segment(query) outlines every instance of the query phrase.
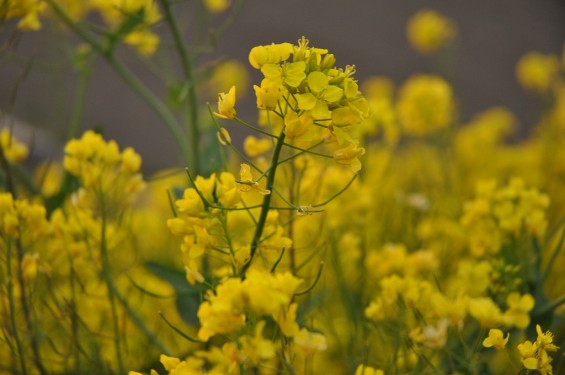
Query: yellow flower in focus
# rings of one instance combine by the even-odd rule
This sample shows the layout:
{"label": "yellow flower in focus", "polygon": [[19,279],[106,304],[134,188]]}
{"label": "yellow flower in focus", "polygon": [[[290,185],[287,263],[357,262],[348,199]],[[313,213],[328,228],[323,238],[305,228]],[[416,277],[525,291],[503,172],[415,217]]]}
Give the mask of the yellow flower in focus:
{"label": "yellow flower in focus", "polygon": [[251,49],[249,56],[249,61],[252,66],[257,69],[261,69],[263,65],[268,64],[277,64],[288,59],[293,50],[292,44],[288,43],[281,43],[279,44],[273,44],[265,46],[257,46]]}
{"label": "yellow flower in focus", "polygon": [[271,81],[267,79],[263,79],[260,86],[254,85],[254,89],[256,97],[257,108],[265,110],[272,110],[276,109],[279,99],[281,98],[285,91],[283,86],[276,82]]}
{"label": "yellow flower in focus", "polygon": [[350,143],[347,147],[339,149],[333,152],[333,156],[334,160],[343,165],[346,165],[352,171],[356,173],[361,169],[361,163],[358,157],[365,154],[365,148],[359,148],[356,144]]}
{"label": "yellow flower in focus", "polygon": [[254,180],[251,171],[250,166],[244,163],[240,165],[240,181],[237,182],[240,184],[240,191],[245,192],[250,192],[251,190],[255,190],[262,195],[267,195],[271,194],[271,191],[260,187],[258,182]]}
{"label": "yellow flower in focus", "polygon": [[223,12],[229,8],[231,4],[231,0],[203,0],[203,3],[205,7],[210,13],[214,13],[215,14]]}
{"label": "yellow flower in focus", "polygon": [[414,49],[421,53],[426,54],[434,53],[444,46],[454,38],[456,34],[456,29],[452,20],[433,10],[421,10],[411,17],[407,25],[407,36],[410,43]]}
{"label": "yellow flower in focus", "polygon": [[516,74],[518,81],[525,89],[540,93],[546,92],[555,80],[559,71],[559,63],[558,58],[554,55],[545,55],[536,51],[532,51],[521,57],[516,66]]}
{"label": "yellow flower in focus", "polygon": [[553,335],[552,333],[548,331],[545,333],[541,330],[541,326],[538,324],[536,324],[536,331],[538,335],[536,342],[536,343],[546,351],[554,352],[558,350],[560,348],[553,344]]}
{"label": "yellow flower in focus", "polygon": [[27,146],[16,139],[9,128],[4,128],[0,130],[0,148],[3,153],[5,158],[10,162],[15,163],[23,160],[27,158],[29,153]]}
{"label": "yellow flower in focus", "polygon": [[218,112],[213,113],[218,117],[226,119],[234,119],[236,116],[236,111],[234,107],[236,100],[236,87],[232,86],[228,92],[229,93],[218,93]]}
{"label": "yellow flower in focus", "polygon": [[449,126],[453,120],[454,112],[454,106],[453,93],[449,84],[441,77],[429,75],[418,75],[411,78],[401,87],[397,104],[397,109],[398,119],[403,131],[410,135],[421,136]]}
{"label": "yellow flower in focus", "polygon": [[504,339],[504,334],[501,330],[497,329],[489,329],[489,336],[483,340],[482,345],[487,348],[493,347],[497,350],[504,350],[505,346],[509,339],[509,332]]}

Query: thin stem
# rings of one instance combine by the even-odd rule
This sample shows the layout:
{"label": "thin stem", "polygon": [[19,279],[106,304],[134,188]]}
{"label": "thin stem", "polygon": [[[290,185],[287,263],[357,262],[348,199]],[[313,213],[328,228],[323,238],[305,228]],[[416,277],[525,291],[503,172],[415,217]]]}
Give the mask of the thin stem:
{"label": "thin stem", "polygon": [[6,261],[7,265],[7,288],[9,305],[10,315],[10,319],[12,335],[14,339],[16,345],[17,351],[17,356],[19,360],[21,369],[23,374],[28,374],[27,370],[25,358],[22,343],[18,331],[18,326],[16,320],[15,303],[13,282],[11,265],[12,261],[11,253],[12,253],[11,246],[10,242],[7,245],[7,257]]}
{"label": "thin stem", "polygon": [[[249,261],[243,266],[240,272],[241,277],[244,278],[246,272],[252,262],[257,251],[264,228],[269,210],[271,209],[270,205],[272,194],[264,195],[261,211],[254,236],[251,245]],[[278,161],[284,141],[285,136],[284,127],[281,131],[274,149],[272,159],[269,175],[267,176],[266,189],[272,191],[274,186],[276,172],[278,165]]]}
{"label": "thin stem", "polygon": [[138,328],[145,334],[149,341],[153,344],[163,353],[170,353],[168,349],[161,343],[153,332],[148,328],[143,319],[129,304],[126,298],[120,292],[116,286],[112,277],[111,272],[106,239],[106,217],[105,200],[102,193],[99,198],[100,200],[102,221],[101,228],[101,251],[103,266],[102,274],[108,288],[112,312],[115,327],[115,335],[114,339],[116,344],[117,358],[120,370],[123,374],[123,364],[121,356],[120,340],[119,337],[117,315],[114,299],[116,299],[125,310]]}
{"label": "thin stem", "polygon": [[544,282],[549,275],[551,271],[562,248],[565,241],[565,227],[562,231],[561,235],[558,242],[551,255],[549,260],[545,266],[545,268],[542,274],[540,279],[542,283]]}
{"label": "thin stem", "polygon": [[192,155],[192,162],[195,167],[194,173],[199,174],[200,167],[199,156],[200,131],[198,125],[198,104],[191,59],[186,48],[186,44],[179,29],[177,21],[173,13],[169,0],[161,0],[166,20],[171,30],[173,36],[174,44],[180,59],[185,81],[188,86],[187,104],[184,107],[184,114],[187,118],[187,125],[190,136]]}
{"label": "thin stem", "polygon": [[160,117],[173,135],[177,143],[180,148],[184,159],[186,163],[190,162],[192,150],[181,127],[174,116],[162,101],[135,75],[114,55],[103,46],[93,35],[73,21],[54,0],[47,0],[50,6],[60,19],[65,24],[102,56],[131,89],[139,95]]}
{"label": "thin stem", "polygon": [[536,310],[533,312],[537,315],[543,315],[556,309],[560,306],[564,304],[565,304],[565,294],[557,299],[540,308],[539,310]]}
{"label": "thin stem", "polygon": [[73,112],[71,116],[67,138],[71,139],[77,136],[80,124],[80,120],[83,112],[85,101],[86,93],[88,85],[88,81],[90,76],[90,66],[83,71],[81,71]]}
{"label": "thin stem", "polygon": [[101,229],[100,250],[102,258],[102,274],[108,288],[109,298],[114,329],[114,336],[113,338],[114,342],[116,359],[118,364],[119,373],[124,373],[124,367],[121,350],[121,342],[119,328],[119,321],[116,307],[114,289],[111,287],[112,281],[110,270],[110,264],[107,252],[106,229],[106,217],[105,200],[102,193],[100,194],[101,218]]}

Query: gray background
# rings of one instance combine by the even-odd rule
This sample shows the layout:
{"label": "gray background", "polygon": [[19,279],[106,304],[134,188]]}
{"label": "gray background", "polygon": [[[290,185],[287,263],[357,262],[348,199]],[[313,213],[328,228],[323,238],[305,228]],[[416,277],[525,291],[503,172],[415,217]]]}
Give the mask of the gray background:
{"label": "gray background", "polygon": [[[464,123],[475,113],[495,105],[504,105],[518,115],[522,134],[526,134],[536,120],[540,105],[536,97],[523,92],[515,81],[515,65],[520,56],[531,50],[562,55],[565,38],[565,2],[554,0],[425,1],[362,0],[357,1],[315,0],[255,0],[246,2],[229,30],[219,38],[216,51],[197,58],[197,65],[226,56],[236,58],[247,64],[247,52],[255,45],[287,41],[294,42],[303,35],[310,39],[312,45],[327,48],[337,56],[337,65],[356,64],[359,81],[372,75],[387,75],[398,84],[416,72],[432,73],[437,65],[433,58],[419,55],[408,46],[405,34],[406,23],[412,14],[423,8],[434,9],[453,19],[457,23],[458,37],[450,57],[452,69],[450,75],[459,100],[461,119]],[[14,36],[6,26],[0,34],[2,45],[10,45],[0,56],[0,105],[3,112],[30,126],[19,130],[25,141],[34,138],[35,155],[39,157],[56,157],[64,140],[76,92],[78,76],[67,61],[72,52],[66,44],[57,42],[62,38],[76,43],[76,38],[61,33],[59,26],[45,26],[42,33],[27,33],[17,36],[17,43],[7,43]],[[88,88],[86,105],[80,129],[103,125],[105,136],[115,138],[122,146],[133,146],[143,155],[146,172],[180,163],[177,147],[158,117],[121,80],[104,61],[98,59]],[[177,10],[190,45],[206,44],[208,28],[222,24],[229,13],[206,18],[202,16],[201,6],[193,1],[180,1]],[[163,81],[124,47],[119,54],[160,96],[167,95]],[[252,117],[254,102],[251,89],[245,102],[238,102],[238,112]],[[155,64],[167,64],[178,70],[175,62],[168,62],[167,43],[165,40]],[[253,83],[260,81],[258,72],[250,70]],[[158,29],[167,38],[166,28],[162,25]],[[9,123],[4,115],[2,122]]]}

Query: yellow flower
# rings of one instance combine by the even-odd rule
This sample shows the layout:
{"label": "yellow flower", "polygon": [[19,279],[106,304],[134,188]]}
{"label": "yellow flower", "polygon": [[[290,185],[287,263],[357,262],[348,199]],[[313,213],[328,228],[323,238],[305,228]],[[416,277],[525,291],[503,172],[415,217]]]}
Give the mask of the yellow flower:
{"label": "yellow flower", "polygon": [[453,94],[450,85],[443,79],[437,76],[427,75],[419,75],[410,78],[400,89],[397,105],[398,118],[403,131],[408,134],[419,136],[424,135],[449,126],[453,119],[454,109]]}
{"label": "yellow flower", "polygon": [[333,156],[334,160],[341,164],[348,166],[354,173],[358,172],[361,168],[361,163],[358,158],[359,156],[364,155],[366,149],[362,148],[358,148],[356,144],[350,143],[347,147],[339,149],[333,152]]}
{"label": "yellow flower", "polygon": [[529,325],[530,321],[529,312],[533,309],[535,302],[534,298],[530,294],[526,294],[522,296],[518,293],[514,292],[509,294],[506,301],[508,306],[508,310],[504,314],[508,324],[514,325],[518,328],[523,329]]}
{"label": "yellow flower", "polygon": [[251,49],[249,56],[249,61],[252,66],[257,69],[261,69],[263,65],[268,64],[277,64],[288,59],[293,50],[293,46],[289,43],[282,43],[280,44],[273,44],[265,46],[257,46]]}
{"label": "yellow flower", "polygon": [[355,375],[384,375],[384,373],[382,370],[371,367],[362,364],[357,367],[355,371]]}
{"label": "yellow flower", "polygon": [[272,143],[269,139],[261,138],[257,138],[253,136],[249,136],[244,140],[244,144],[243,146],[245,151],[248,156],[252,157],[256,157],[269,151],[272,147]]}
{"label": "yellow flower", "polygon": [[300,329],[296,321],[296,312],[298,307],[297,303],[293,303],[289,306],[288,311],[282,311],[277,315],[275,319],[279,326],[283,334],[288,337],[293,337],[298,333]]}
{"label": "yellow flower", "polygon": [[236,100],[236,86],[232,86],[226,95],[226,93],[219,93],[218,106],[218,112],[213,113],[218,117],[226,119],[234,119],[236,116],[236,111],[234,107]]}
{"label": "yellow flower", "polygon": [[285,91],[284,87],[280,83],[271,81],[267,79],[263,79],[260,87],[254,84],[254,90],[256,95],[257,103],[257,108],[265,110],[272,110],[276,109],[279,100]]}
{"label": "yellow flower", "polygon": [[266,64],[261,67],[261,72],[264,74],[265,78],[273,82],[276,82],[287,85],[293,88],[298,87],[306,78],[306,72],[305,74],[306,64],[304,61],[297,61],[299,62],[285,63],[282,66],[277,64]]}
{"label": "yellow flower", "polygon": [[431,10],[421,10],[411,17],[407,26],[407,36],[412,47],[421,53],[425,54],[434,53],[453,39],[456,33],[455,27],[452,20],[447,18],[435,11]]}
{"label": "yellow flower", "polygon": [[161,354],[160,359],[160,361],[163,366],[167,371],[171,371],[177,367],[180,363],[180,359],[173,357],[169,357],[163,354]]}
{"label": "yellow flower", "polygon": [[494,302],[493,300],[487,297],[481,297],[477,298],[474,298],[469,301],[469,314],[479,321],[482,327],[489,328],[498,325],[503,322],[504,318],[498,306]]}
{"label": "yellow flower", "polygon": [[16,139],[9,128],[3,128],[0,132],[0,148],[3,153],[5,158],[10,162],[18,162],[26,159],[29,153],[27,146]]}
{"label": "yellow flower", "polygon": [[327,342],[325,336],[319,333],[309,331],[305,328],[302,328],[294,337],[294,342],[296,345],[298,350],[302,352],[305,357],[310,357],[318,352],[323,351],[327,349]]}
{"label": "yellow flower", "polygon": [[228,9],[231,4],[231,0],[203,0],[204,5],[207,10],[211,13],[220,13]]}
{"label": "yellow flower", "polygon": [[493,347],[498,350],[504,350],[505,346],[509,339],[509,332],[504,339],[504,334],[501,330],[497,329],[490,329],[488,337],[484,339],[482,345],[487,348]]}
{"label": "yellow flower", "polygon": [[262,321],[258,322],[255,328],[255,336],[244,336],[240,338],[241,346],[241,351],[254,366],[259,365],[263,361],[268,360],[275,357],[276,353],[276,348],[273,342],[264,338],[262,333],[266,323],[263,319]]}
{"label": "yellow flower", "polygon": [[229,145],[231,145],[232,142],[231,137],[229,133],[226,129],[222,127],[217,133],[217,138],[220,144],[224,146]]}
{"label": "yellow flower", "polygon": [[258,182],[254,180],[251,171],[250,166],[244,163],[240,165],[240,181],[237,182],[240,184],[240,191],[244,192],[248,192],[252,190],[255,190],[262,195],[267,195],[271,194],[271,191],[266,189],[261,188]]}
{"label": "yellow flower", "polygon": [[538,52],[532,51],[521,57],[516,66],[516,75],[519,82],[525,89],[541,93],[547,91],[551,84],[554,82],[559,70],[559,59],[554,55],[545,55]]}

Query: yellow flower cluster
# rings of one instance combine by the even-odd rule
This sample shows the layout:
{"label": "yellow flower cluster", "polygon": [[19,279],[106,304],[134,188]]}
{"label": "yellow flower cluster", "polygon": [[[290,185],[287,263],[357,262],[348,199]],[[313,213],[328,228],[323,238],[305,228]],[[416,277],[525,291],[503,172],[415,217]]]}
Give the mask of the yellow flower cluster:
{"label": "yellow flower cluster", "polygon": [[397,105],[397,110],[398,120],[403,131],[409,135],[421,136],[450,126],[454,119],[454,105],[453,94],[450,85],[440,77],[427,75],[421,75],[410,78],[400,89]]}
{"label": "yellow flower cluster", "polygon": [[90,12],[99,12],[107,26],[117,32],[126,22],[134,26],[123,37],[125,43],[135,48],[143,55],[152,55],[156,50],[159,43],[159,36],[150,30],[161,18],[159,10],[154,0],[87,0],[79,1],[53,0],[53,4],[45,0],[11,0],[5,3],[0,10],[0,19],[19,19],[18,28],[25,31],[38,30],[42,27],[41,19],[48,16],[52,16],[54,12],[49,12],[53,6],[58,8],[74,21],[80,20]]}
{"label": "yellow flower cluster", "polygon": [[82,192],[88,194],[90,199],[97,201],[103,199],[109,202],[133,202],[137,194],[144,188],[145,184],[139,171],[141,166],[141,157],[131,148],[126,148],[121,153],[115,141],[106,142],[99,134],[87,130],[80,139],[70,140],[65,147],[65,157],[63,163],[65,169],[78,178],[83,188]]}
{"label": "yellow flower cluster", "polygon": [[254,47],[249,53],[249,60],[253,68],[260,69],[264,76],[260,86],[254,86],[258,109],[275,112],[284,122],[286,137],[299,146],[305,148],[311,147],[321,142],[331,146],[334,159],[339,163],[347,166],[356,173],[361,167],[358,157],[364,154],[364,149],[357,146],[358,142],[349,135],[369,114],[369,104],[360,92],[356,81],[353,77],[355,70],[355,66],[348,66],[344,69],[335,67],[335,57],[325,49],[309,47],[309,41],[303,37],[296,45],[285,43]]}
{"label": "yellow flower cluster", "polygon": [[9,128],[4,128],[0,130],[0,150],[3,154],[7,161],[14,163],[20,162],[28,157],[29,152],[27,146],[19,141],[13,137],[12,133]]}
{"label": "yellow flower cluster", "polygon": [[543,333],[540,326],[536,324],[536,329],[538,336],[535,342],[532,342],[528,340],[518,345],[518,349],[522,358],[522,363],[525,369],[530,370],[537,370],[544,375],[553,375],[552,364],[551,366],[552,359],[548,354],[555,352],[559,349],[553,342],[553,334],[550,332]]}
{"label": "yellow flower cluster", "polygon": [[14,199],[11,193],[0,193],[0,225],[1,241],[2,247],[7,246],[7,241],[14,240],[23,237],[31,241],[36,240],[48,233],[48,227],[46,217],[46,211],[43,205],[32,203],[24,199]]}
{"label": "yellow flower cluster", "polygon": [[528,234],[540,237],[546,232],[547,222],[545,212],[549,204],[549,197],[534,188],[528,189],[523,180],[514,178],[507,186],[497,187],[495,181],[483,182],[477,186],[477,198],[465,204],[464,214],[461,220],[464,227],[472,232],[470,250],[474,256],[481,257],[487,254],[494,254],[498,252],[510,236],[519,236],[523,228]]}

